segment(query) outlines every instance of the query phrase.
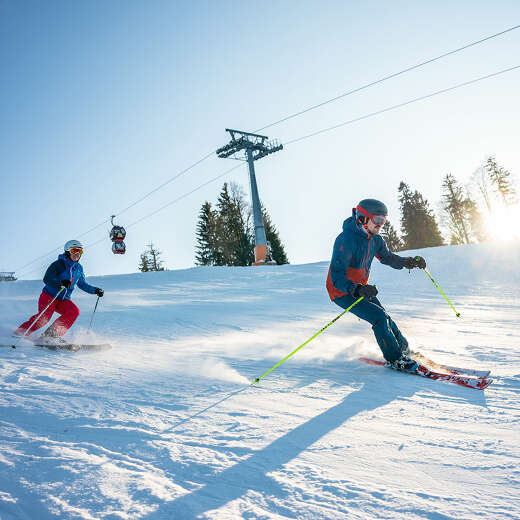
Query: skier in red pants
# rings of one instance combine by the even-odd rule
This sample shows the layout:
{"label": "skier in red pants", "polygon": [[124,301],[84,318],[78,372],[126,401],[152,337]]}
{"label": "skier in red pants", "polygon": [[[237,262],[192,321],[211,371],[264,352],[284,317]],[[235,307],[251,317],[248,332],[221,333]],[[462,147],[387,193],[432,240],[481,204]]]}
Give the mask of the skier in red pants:
{"label": "skier in red pants", "polygon": [[14,334],[18,336],[28,336],[48,323],[55,312],[61,315],[47,329],[41,339],[46,343],[56,343],[65,342],[61,338],[70,328],[80,314],[79,308],[69,299],[76,284],[85,292],[102,297],[104,293],[102,289],[89,285],[85,280],[83,270],[79,260],[83,252],[83,245],[78,240],[69,240],[64,247],[64,254],[60,254],[57,260],[49,266],[43,279],[45,285],[38,301],[38,312],[17,328]]}

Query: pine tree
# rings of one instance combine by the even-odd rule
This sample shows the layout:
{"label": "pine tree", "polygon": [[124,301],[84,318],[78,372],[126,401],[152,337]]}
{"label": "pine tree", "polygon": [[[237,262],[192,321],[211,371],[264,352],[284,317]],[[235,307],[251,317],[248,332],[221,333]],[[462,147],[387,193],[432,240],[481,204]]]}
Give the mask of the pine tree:
{"label": "pine tree", "polygon": [[251,221],[251,212],[246,201],[244,190],[237,184],[233,183],[230,185],[231,191],[231,199],[233,206],[233,220],[236,244],[235,249],[235,265],[243,266],[247,266],[252,264],[254,260],[254,230]]}
{"label": "pine tree", "polygon": [[489,156],[486,162],[486,170],[497,196],[502,199],[503,204],[506,206],[514,205],[517,201],[516,195],[516,190],[512,183],[512,180],[510,179],[511,173],[498,165],[494,156]]}
{"label": "pine tree", "polygon": [[487,168],[484,166],[480,166],[472,175],[470,181],[469,186],[474,198],[478,198],[482,200],[488,212],[492,212],[492,196],[491,192],[492,188],[489,177],[487,173]]}
{"label": "pine tree", "polygon": [[216,215],[209,202],[205,202],[203,205],[199,214],[199,220],[197,224],[197,229],[196,234],[197,238],[196,259],[196,265],[217,265],[218,259],[216,256],[215,246],[216,236]]}
{"label": "pine tree", "polygon": [[279,234],[276,228],[273,224],[269,214],[266,209],[262,207],[263,220],[265,229],[266,236],[266,240],[270,243],[272,258],[278,265],[287,264],[289,263],[284,247],[279,236]]}
{"label": "pine tree", "polygon": [[154,271],[164,271],[163,262],[159,259],[162,252],[154,248],[153,243],[150,243],[147,250],[140,255],[141,263],[139,267],[141,271],[145,272]]}
{"label": "pine tree", "polygon": [[450,233],[450,245],[463,244],[468,244],[472,242],[471,231],[472,213],[474,213],[476,205],[464,191],[452,174],[447,174],[443,180],[441,205],[442,211],[442,218]]}
{"label": "pine tree", "polygon": [[[200,211],[197,227],[197,238],[196,261],[198,265],[216,265],[245,266],[253,264],[255,237],[251,209],[246,199],[243,189],[238,185],[225,183],[219,195],[216,209],[214,211],[209,202],[205,202]],[[277,231],[265,209],[262,209],[264,217],[264,224],[266,232],[266,239],[270,242],[273,259],[280,264],[289,262]]]}
{"label": "pine tree", "polygon": [[443,245],[443,240],[433,213],[428,202],[416,189],[413,193],[407,183],[401,182],[398,189],[400,205],[402,237],[404,249],[416,249]]}
{"label": "pine tree", "polygon": [[230,221],[232,217],[231,200],[228,189],[228,184],[224,183],[223,187],[219,195],[217,202],[218,213],[217,214],[216,222],[215,245],[214,244],[216,261],[215,265],[233,265],[232,260],[233,256],[232,251],[232,247],[230,233]]}
{"label": "pine tree", "polygon": [[217,204],[218,212],[216,231],[216,246],[217,252],[221,255],[222,263],[216,265],[228,265],[233,266],[246,265],[250,265],[254,259],[251,233],[248,225],[247,208],[241,189],[235,185],[231,185],[231,194],[227,183],[225,183],[219,196]]}
{"label": "pine tree", "polygon": [[148,253],[144,252],[140,255],[140,259],[139,270],[143,272],[146,272],[150,271],[149,263],[147,254]]}
{"label": "pine tree", "polygon": [[468,199],[470,203],[468,209],[468,213],[470,221],[470,225],[472,234],[477,242],[484,242],[489,240],[489,235],[486,229],[484,219],[481,213],[478,208],[478,206],[472,199]]}
{"label": "pine tree", "polygon": [[471,182],[469,186],[477,203],[473,211],[472,222],[472,228],[479,241],[488,240],[494,236],[494,231],[489,223],[513,218],[513,206],[518,203],[517,192],[511,173],[498,165],[495,158],[491,156],[471,175]]}
{"label": "pine tree", "polygon": [[150,243],[148,247],[149,247],[149,252],[148,250],[150,265],[150,270],[155,271],[164,271],[163,262],[159,259],[162,252],[154,248],[153,243]]}
{"label": "pine tree", "polygon": [[382,229],[380,233],[382,237],[385,241],[387,246],[390,251],[395,252],[401,251],[403,248],[403,242],[399,236],[397,232],[391,223],[387,220]]}

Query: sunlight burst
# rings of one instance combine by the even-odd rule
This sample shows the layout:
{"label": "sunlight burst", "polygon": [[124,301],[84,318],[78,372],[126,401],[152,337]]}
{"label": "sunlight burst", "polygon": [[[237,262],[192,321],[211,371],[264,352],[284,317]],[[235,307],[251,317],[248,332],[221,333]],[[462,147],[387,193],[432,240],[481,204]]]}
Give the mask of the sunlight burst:
{"label": "sunlight burst", "polygon": [[520,222],[520,205],[517,204],[513,206],[503,206],[495,208],[489,213],[485,219],[486,228],[489,234],[493,239],[503,241],[515,240],[520,239],[520,230],[519,226]]}

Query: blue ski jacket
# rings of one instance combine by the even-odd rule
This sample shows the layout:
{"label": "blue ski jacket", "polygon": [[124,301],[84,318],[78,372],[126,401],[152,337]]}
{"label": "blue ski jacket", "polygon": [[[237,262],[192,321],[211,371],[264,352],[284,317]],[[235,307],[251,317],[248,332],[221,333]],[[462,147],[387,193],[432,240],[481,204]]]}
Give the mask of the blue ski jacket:
{"label": "blue ski jacket", "polygon": [[348,294],[354,295],[353,292],[358,284],[367,284],[371,265],[374,256],[383,264],[389,265],[397,270],[404,267],[405,258],[392,253],[388,249],[384,240],[380,235],[374,235],[365,230],[357,221],[353,209],[353,215],[345,220],[343,224],[343,232],[336,238],[326,284],[329,296],[332,301]]}
{"label": "blue ski jacket", "polygon": [[76,284],[82,290],[90,294],[95,294],[96,287],[89,285],[85,280],[83,269],[79,262],[75,262],[70,259],[64,254],[60,254],[57,260],[50,265],[47,270],[43,279],[45,284],[43,291],[54,297],[58,293],[61,288],[61,280],[70,280],[72,285],[58,296],[58,300],[65,300],[70,298]]}

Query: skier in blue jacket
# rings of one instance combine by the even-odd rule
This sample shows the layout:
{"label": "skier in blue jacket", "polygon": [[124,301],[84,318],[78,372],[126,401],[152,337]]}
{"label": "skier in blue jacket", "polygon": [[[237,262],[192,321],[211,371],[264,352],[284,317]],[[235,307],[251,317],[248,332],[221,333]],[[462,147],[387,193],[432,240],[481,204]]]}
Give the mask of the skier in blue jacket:
{"label": "skier in blue jacket", "polygon": [[352,216],[346,219],[343,224],[343,232],[336,238],[326,284],[329,295],[333,302],[345,309],[361,297],[365,297],[349,311],[371,324],[376,339],[385,359],[392,367],[403,370],[414,370],[418,364],[408,357],[409,351],[408,342],[377,298],[378,290],[374,285],[368,284],[369,274],[372,261],[375,256],[383,264],[399,269],[426,268],[426,263],[423,257],[402,257],[389,251],[384,240],[379,234],[382,227],[386,222],[388,212],[384,203],[374,199],[363,199],[352,212]]}
{"label": "skier in blue jacket", "polygon": [[59,255],[58,259],[49,266],[43,278],[45,285],[39,298],[38,305],[38,312],[17,328],[14,334],[19,336],[23,335],[27,336],[47,324],[55,312],[62,315],[52,323],[44,333],[44,339],[49,339],[49,343],[60,342],[60,337],[66,333],[80,314],[79,308],[71,301],[71,295],[76,285],[85,292],[102,297],[104,293],[102,289],[89,285],[85,280],[83,269],[79,261],[83,251],[83,245],[78,240],[69,240],[64,247],[64,253]]}

